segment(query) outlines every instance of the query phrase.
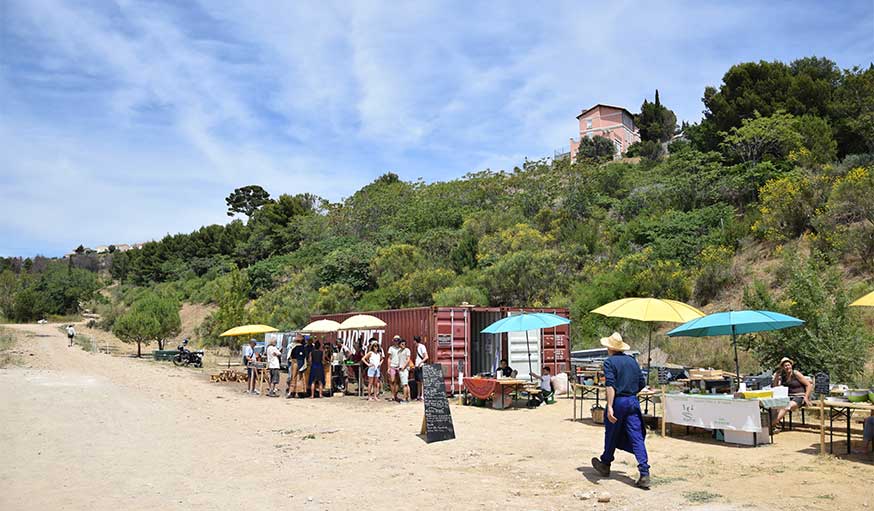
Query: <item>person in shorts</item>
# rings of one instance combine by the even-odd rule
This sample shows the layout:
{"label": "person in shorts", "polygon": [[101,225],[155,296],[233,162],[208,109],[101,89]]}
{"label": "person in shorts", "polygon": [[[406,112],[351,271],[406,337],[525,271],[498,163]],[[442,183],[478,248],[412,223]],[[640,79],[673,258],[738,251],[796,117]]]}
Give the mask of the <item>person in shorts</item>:
{"label": "person in shorts", "polygon": [[270,384],[267,396],[272,397],[277,397],[279,396],[277,388],[280,380],[280,361],[281,351],[276,346],[276,340],[272,339],[266,349],[267,363],[267,367],[269,371],[270,379]]}
{"label": "person in shorts", "polygon": [[393,339],[393,343],[388,350],[388,358],[389,364],[388,373],[389,383],[393,401],[401,401],[398,397],[399,386],[398,383],[398,371],[400,367],[399,362],[399,355],[400,351],[399,344],[401,340],[400,336],[395,335]]}
{"label": "person in shorts", "polygon": [[383,358],[378,343],[371,343],[368,351],[362,359],[362,363],[367,367],[368,393],[368,401],[374,401],[378,400],[378,392],[380,385],[380,367]]}
{"label": "person in shorts", "polygon": [[420,336],[414,336],[414,340],[416,343],[416,358],[414,372],[414,381],[416,382],[417,390],[417,400],[419,401],[423,400],[423,391],[424,387],[423,382],[423,367],[427,362],[429,358],[427,349]]}
{"label": "person in shorts", "polygon": [[810,380],[799,371],[794,368],[794,361],[787,357],[783,357],[780,362],[779,367],[773,376],[772,386],[783,386],[788,387],[788,392],[790,399],[788,406],[779,409],[772,421],[771,427],[775,428],[780,422],[786,414],[800,407],[810,405],[810,396],[814,387]]}
{"label": "person in shorts", "polygon": [[255,371],[250,364],[256,361],[254,349],[256,345],[255,339],[250,339],[249,343],[243,347],[242,360],[247,369],[247,389],[246,393],[253,394],[258,392],[255,388],[255,380],[254,373]]}
{"label": "person in shorts", "polygon": [[403,392],[403,402],[409,402],[410,398],[409,377],[410,367],[412,366],[411,359],[411,354],[409,349],[406,345],[406,340],[401,339],[398,344],[398,373],[399,385]]}

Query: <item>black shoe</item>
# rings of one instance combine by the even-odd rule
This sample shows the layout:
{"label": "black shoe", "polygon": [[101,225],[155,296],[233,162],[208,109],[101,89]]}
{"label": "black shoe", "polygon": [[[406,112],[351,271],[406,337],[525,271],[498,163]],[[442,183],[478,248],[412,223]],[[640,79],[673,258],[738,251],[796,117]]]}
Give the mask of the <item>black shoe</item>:
{"label": "black shoe", "polygon": [[648,475],[641,475],[637,482],[636,481],[636,486],[640,488],[645,490],[649,490],[650,488],[650,476]]}
{"label": "black shoe", "polygon": [[596,457],[592,457],[591,463],[593,467],[601,476],[605,477],[609,477],[610,473],[610,465],[602,463],[600,459]]}

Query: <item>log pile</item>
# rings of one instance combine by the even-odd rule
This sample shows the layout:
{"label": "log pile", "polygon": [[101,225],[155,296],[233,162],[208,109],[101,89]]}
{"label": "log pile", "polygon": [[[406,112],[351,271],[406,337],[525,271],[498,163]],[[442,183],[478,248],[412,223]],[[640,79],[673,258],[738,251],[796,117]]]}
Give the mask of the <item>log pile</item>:
{"label": "log pile", "polygon": [[210,375],[211,382],[247,382],[247,375],[246,371],[238,371],[234,369],[226,369],[217,374]]}

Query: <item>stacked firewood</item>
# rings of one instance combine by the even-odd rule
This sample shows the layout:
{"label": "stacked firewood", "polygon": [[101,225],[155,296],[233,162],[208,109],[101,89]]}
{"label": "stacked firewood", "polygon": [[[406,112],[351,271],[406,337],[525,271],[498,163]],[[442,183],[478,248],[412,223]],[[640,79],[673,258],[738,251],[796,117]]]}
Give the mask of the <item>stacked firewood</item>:
{"label": "stacked firewood", "polygon": [[211,382],[247,382],[247,373],[244,371],[238,371],[234,369],[226,369],[217,374],[210,375]]}

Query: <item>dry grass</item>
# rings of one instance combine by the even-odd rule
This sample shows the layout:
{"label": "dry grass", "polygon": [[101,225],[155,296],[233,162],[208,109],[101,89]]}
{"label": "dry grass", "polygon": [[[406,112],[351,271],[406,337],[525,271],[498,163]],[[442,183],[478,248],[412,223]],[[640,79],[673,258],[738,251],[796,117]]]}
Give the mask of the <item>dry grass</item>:
{"label": "dry grass", "polygon": [[20,364],[21,359],[18,353],[14,349],[18,340],[14,332],[7,329],[0,329],[0,368],[3,368]]}

